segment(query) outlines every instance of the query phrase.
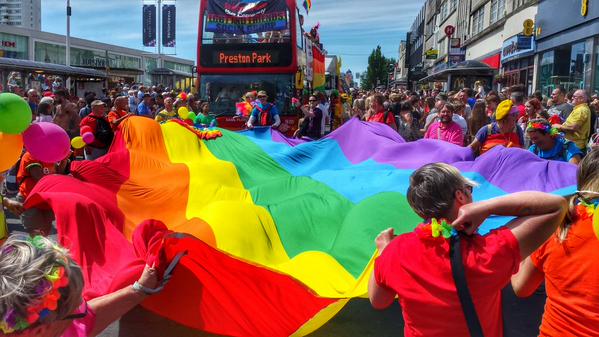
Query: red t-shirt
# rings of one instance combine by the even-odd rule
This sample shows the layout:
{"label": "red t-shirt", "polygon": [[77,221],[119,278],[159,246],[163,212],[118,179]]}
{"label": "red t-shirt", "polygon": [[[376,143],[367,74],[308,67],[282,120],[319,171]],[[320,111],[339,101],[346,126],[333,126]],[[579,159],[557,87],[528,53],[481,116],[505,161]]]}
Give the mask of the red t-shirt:
{"label": "red t-shirt", "polygon": [[377,122],[384,123],[388,125],[394,129],[397,129],[394,116],[392,112],[387,112],[387,117],[385,122],[384,118],[385,120],[385,113],[384,111],[382,112],[378,112],[374,114],[369,117],[368,122]]}
{"label": "red t-shirt", "polygon": [[[88,115],[80,121],[80,128],[83,128],[84,126],[88,126],[92,129],[92,133],[95,135],[97,130],[97,124],[98,126],[97,118],[92,117]],[[97,148],[104,148],[108,145],[111,145],[109,144],[104,144],[95,138],[94,141],[90,144],[88,144],[89,146]],[[102,117],[102,118],[108,122],[109,121],[105,118],[107,117]]]}
{"label": "red t-shirt", "polygon": [[579,210],[579,218],[570,227],[566,240],[562,242],[554,235],[534,253],[531,256],[531,261],[536,268],[545,274],[545,284],[547,295],[547,299],[539,336],[545,337],[554,336],[599,336],[599,241],[593,230],[593,219],[592,214],[584,216]]}
{"label": "red t-shirt", "polygon": [[56,173],[56,167],[55,163],[45,163],[41,161],[34,159],[29,152],[26,152],[21,159],[19,169],[17,175],[17,181],[20,182],[19,190],[19,194],[26,198],[31,191],[37,183],[33,178],[29,172],[32,167],[36,166],[41,168],[44,175],[47,175]]}
{"label": "red t-shirt", "polygon": [[[451,270],[449,255],[449,241],[444,239],[422,238],[415,232],[397,236],[386,248],[382,255],[376,259],[374,273],[376,281],[379,285],[395,291],[398,295],[405,323],[404,337],[424,336],[428,337],[441,336],[470,336],[457,292]],[[485,336],[490,337],[503,337],[503,322],[501,300],[501,291],[510,281],[511,276],[518,271],[520,260],[519,244],[510,230],[504,227],[485,236],[476,235],[462,241],[462,248],[467,281]]]}

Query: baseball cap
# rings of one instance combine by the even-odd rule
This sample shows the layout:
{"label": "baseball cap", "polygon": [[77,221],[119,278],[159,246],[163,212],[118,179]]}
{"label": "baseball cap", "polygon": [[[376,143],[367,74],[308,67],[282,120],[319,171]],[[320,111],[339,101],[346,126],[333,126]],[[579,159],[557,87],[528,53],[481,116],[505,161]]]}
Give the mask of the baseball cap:
{"label": "baseball cap", "polygon": [[93,100],[91,104],[92,108],[94,106],[103,105],[101,106],[106,106],[106,105],[103,101],[99,100],[94,100],[94,102]]}

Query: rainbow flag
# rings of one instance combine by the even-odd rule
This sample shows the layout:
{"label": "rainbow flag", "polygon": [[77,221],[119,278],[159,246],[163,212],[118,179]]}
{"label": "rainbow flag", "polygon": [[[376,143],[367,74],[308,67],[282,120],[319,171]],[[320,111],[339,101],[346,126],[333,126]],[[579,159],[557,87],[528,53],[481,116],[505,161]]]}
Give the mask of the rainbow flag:
{"label": "rainbow flag", "polygon": [[[147,299],[143,304],[145,308],[188,327],[226,336],[305,336],[326,323],[352,298],[366,295],[375,253],[373,240],[380,231],[391,226],[399,233],[410,232],[421,220],[411,210],[405,197],[410,174],[425,163],[449,162],[481,185],[473,191],[476,201],[523,190],[537,190],[562,194],[574,192],[576,167],[566,163],[541,160],[528,151],[497,147],[474,161],[470,149],[435,140],[423,140],[407,143],[385,124],[361,122],[354,118],[320,141],[310,142],[287,138],[266,127],[238,133],[222,130],[223,136],[214,140],[199,140],[195,134],[179,123],[169,122],[161,125],[142,117],[131,117],[123,122],[107,155],[95,161],[73,162],[70,176],[53,175],[44,177],[37,185],[26,202],[27,207],[51,207],[56,215],[59,240],[82,266],[86,283],[85,298],[94,298],[134,282],[159,241],[166,261],[182,251],[187,252],[163,292]],[[508,218],[491,218],[480,228],[482,234],[507,223]],[[185,235],[162,235],[157,222],[164,223],[168,229]]]}
{"label": "rainbow flag", "polygon": [[323,52],[316,46],[312,46],[313,64],[313,88],[319,90],[324,90],[326,81],[325,72],[325,56]]}
{"label": "rainbow flag", "polygon": [[304,0],[303,5],[303,6],[305,9],[307,14],[309,14],[309,12],[312,6],[312,4],[311,0]]}

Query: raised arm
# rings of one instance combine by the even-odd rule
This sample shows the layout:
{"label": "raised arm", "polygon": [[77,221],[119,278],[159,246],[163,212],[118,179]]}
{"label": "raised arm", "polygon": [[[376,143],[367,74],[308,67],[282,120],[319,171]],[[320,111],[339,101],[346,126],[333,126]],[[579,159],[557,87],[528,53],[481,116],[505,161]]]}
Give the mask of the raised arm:
{"label": "raised arm", "polygon": [[483,221],[491,215],[508,216],[518,217],[507,225],[518,241],[522,260],[528,256],[549,238],[556,228],[564,219],[567,209],[567,203],[565,199],[559,196],[540,192],[531,192],[520,192],[489,200],[465,205],[460,208],[457,219],[453,223],[454,227],[469,234],[475,232]]}

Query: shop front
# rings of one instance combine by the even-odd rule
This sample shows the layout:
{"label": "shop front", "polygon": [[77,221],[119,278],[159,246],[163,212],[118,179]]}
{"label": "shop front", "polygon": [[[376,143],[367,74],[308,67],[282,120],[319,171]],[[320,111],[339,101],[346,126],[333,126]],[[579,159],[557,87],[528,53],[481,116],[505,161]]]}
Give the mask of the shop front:
{"label": "shop front", "polygon": [[[591,91],[599,90],[599,69],[598,65],[599,41],[599,6],[585,6],[585,0],[572,6],[565,6],[562,0],[547,0],[539,2],[538,12],[535,22],[535,26],[537,33],[536,47],[538,67],[537,74],[537,85],[544,95],[550,95],[551,91],[560,85],[567,90],[582,88]],[[560,19],[556,20],[555,13],[560,13]]]}
{"label": "shop front", "polygon": [[505,40],[501,52],[501,69],[500,82],[502,86],[510,86],[519,85],[523,86],[527,95],[531,95],[533,90],[535,41],[533,36],[525,36],[518,34]]}
{"label": "shop front", "polygon": [[28,59],[28,37],[26,36],[17,35],[8,33],[0,32],[0,57],[10,58],[17,59]]}

